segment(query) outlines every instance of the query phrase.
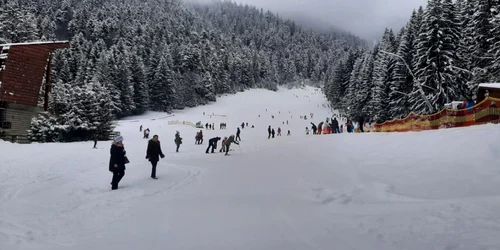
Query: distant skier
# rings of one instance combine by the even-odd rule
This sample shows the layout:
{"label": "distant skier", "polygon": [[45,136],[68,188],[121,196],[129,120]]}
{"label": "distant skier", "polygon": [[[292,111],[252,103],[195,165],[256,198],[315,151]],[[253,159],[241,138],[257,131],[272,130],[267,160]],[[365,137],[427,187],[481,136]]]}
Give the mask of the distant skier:
{"label": "distant skier", "polygon": [[147,159],[151,162],[152,168],[151,174],[151,178],[155,179],[159,179],[156,176],[156,170],[157,164],[160,158],[164,158],[165,156],[162,152],[160,144],[160,142],[158,139],[158,135],[154,135],[152,139],[148,142],[148,145],[146,155],[146,159]]}
{"label": "distant skier", "polygon": [[205,127],[208,131],[208,123],[207,124],[206,122]]}
{"label": "distant skier", "polygon": [[128,161],[124,147],[123,140],[123,136],[117,136],[114,140],[110,150],[110,154],[109,171],[113,173],[113,175],[111,183],[112,187],[111,189],[114,190],[118,189],[118,185],[121,180],[125,174],[126,169],[125,165]]}
{"label": "distant skier", "polygon": [[242,129],[244,129],[245,125],[244,121],[241,125]]}
{"label": "distant skier", "polygon": [[175,137],[174,141],[176,145],[176,152],[179,152],[179,148],[182,143],[182,137],[181,139],[179,131],[176,131]]}
{"label": "distant skier", "polygon": [[140,132],[142,132],[143,125],[140,125]]}
{"label": "distant skier", "polygon": [[210,139],[208,144],[209,144],[206,150],[206,154],[208,154],[211,147],[211,153],[214,153],[214,151],[217,147],[217,145],[218,141],[222,138],[218,137],[215,137]]}
{"label": "distant skier", "polygon": [[241,141],[241,137],[240,136],[241,131],[238,126],[236,134],[236,141]]}
{"label": "distant skier", "polygon": [[235,144],[239,145],[239,143],[233,139],[235,139],[235,137],[236,136],[232,135],[225,141],[225,148],[226,146],[225,151],[226,149],[225,155],[228,155],[230,148],[231,143],[235,143]]}
{"label": "distant skier", "polygon": [[246,126],[247,128],[249,126],[247,121]]}
{"label": "distant skier", "polygon": [[286,123],[288,126],[289,123],[287,119]]}
{"label": "distant skier", "polygon": [[278,127],[277,134],[277,136],[281,136],[281,129],[282,128]]}
{"label": "distant skier", "polygon": [[271,138],[272,130],[270,125],[268,128],[268,139],[270,139]]}
{"label": "distant skier", "polygon": [[275,138],[275,131],[273,127],[272,132],[272,138]]}
{"label": "distant skier", "polygon": [[289,129],[287,135],[287,136],[291,136],[291,133]]}

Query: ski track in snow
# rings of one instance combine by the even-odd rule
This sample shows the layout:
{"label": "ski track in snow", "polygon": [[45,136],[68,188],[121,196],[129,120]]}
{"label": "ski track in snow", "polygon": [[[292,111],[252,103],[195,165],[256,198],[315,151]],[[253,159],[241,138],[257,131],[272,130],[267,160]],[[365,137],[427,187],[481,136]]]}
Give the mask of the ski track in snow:
{"label": "ski track in snow", "polygon": [[[492,125],[417,133],[324,135],[320,136],[304,136],[305,127],[331,116],[332,112],[322,106],[326,101],[318,90],[309,87],[302,89],[276,91],[252,90],[221,98],[215,104],[178,111],[170,115],[153,112],[119,121],[117,129],[125,138],[125,148],[131,161],[118,191],[110,191],[111,175],[108,171],[109,142],[99,142],[97,150],[91,149],[92,142],[61,144],[42,144],[20,145],[0,141],[0,249],[14,250],[37,249],[63,250],[110,249],[309,249],[465,250],[476,249],[485,250],[500,249],[500,173],[498,162],[500,148],[496,141],[500,134],[498,125]],[[150,163],[144,159],[147,142],[139,131],[139,125],[151,128],[151,135],[158,134],[166,157],[158,163],[157,180],[149,179]],[[233,135],[242,121],[256,127],[242,129],[242,146],[232,145],[229,158],[219,153],[206,155],[205,150],[211,137]],[[204,130],[204,145],[194,145],[194,135],[198,129],[180,125],[168,126],[168,120],[216,123],[227,122],[227,130]],[[267,125],[282,128],[283,136],[267,140]],[[179,153],[175,153],[173,138],[176,129],[184,139]],[[315,112],[315,119],[300,120],[299,116]],[[201,113],[228,116],[208,118]],[[285,136],[288,129],[293,133],[291,137]]]}

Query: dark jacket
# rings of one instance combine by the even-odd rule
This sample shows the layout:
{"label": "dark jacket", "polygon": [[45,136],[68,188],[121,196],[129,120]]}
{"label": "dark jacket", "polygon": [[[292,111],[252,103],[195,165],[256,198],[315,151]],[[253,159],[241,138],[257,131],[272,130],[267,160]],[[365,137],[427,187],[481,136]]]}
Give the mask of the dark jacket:
{"label": "dark jacket", "polygon": [[209,140],[209,144],[212,144],[217,145],[217,142],[222,138],[218,137],[214,137],[216,138],[212,138]]}
{"label": "dark jacket", "polygon": [[240,135],[241,132],[239,128],[237,128],[236,136],[237,134],[237,136]]}
{"label": "dark jacket", "polygon": [[[119,147],[113,144],[111,147],[110,151],[110,155],[109,170],[111,172],[119,171],[123,171],[126,169],[125,166],[125,158],[126,152],[124,148],[123,147]],[[114,166],[116,163],[118,166],[116,169]]]}
{"label": "dark jacket", "polygon": [[156,142],[151,139],[152,140],[149,140],[147,149],[146,158],[147,159],[152,162],[158,162],[160,158],[164,158],[164,154],[162,152],[161,148],[160,141],[158,141]]}
{"label": "dark jacket", "polygon": [[332,120],[332,125],[334,128],[338,128],[339,126],[339,124],[336,118],[334,118],[333,122]]}
{"label": "dark jacket", "polygon": [[182,139],[179,134],[176,134],[175,137],[174,141],[177,145],[182,144]]}

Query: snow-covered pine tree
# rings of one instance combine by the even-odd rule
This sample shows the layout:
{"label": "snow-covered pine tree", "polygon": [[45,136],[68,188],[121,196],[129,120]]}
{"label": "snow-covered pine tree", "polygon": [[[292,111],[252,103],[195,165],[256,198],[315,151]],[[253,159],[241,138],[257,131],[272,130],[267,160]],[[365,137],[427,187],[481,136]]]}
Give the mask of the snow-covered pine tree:
{"label": "snow-covered pine tree", "polygon": [[488,52],[488,57],[492,59],[491,64],[488,71],[489,71],[491,75],[490,82],[500,82],[500,0],[493,0],[492,5],[493,6],[491,10],[492,14],[490,20],[492,28],[490,32],[491,34],[490,42],[491,44],[490,48]]}
{"label": "snow-covered pine tree", "polygon": [[16,0],[7,0],[9,1],[2,0],[0,6],[2,6],[0,9],[0,44],[10,42],[14,43],[35,41],[39,39],[39,31],[37,25],[36,17],[30,12],[29,6],[21,7],[21,4]]}
{"label": "snow-covered pine tree", "polygon": [[135,55],[131,55],[130,62],[131,62],[129,71],[132,72],[131,77],[131,82],[133,86],[134,93],[133,97],[133,101],[135,104],[135,109],[132,114],[141,114],[145,112],[149,107],[149,88],[146,81],[146,77],[145,66],[142,60],[139,56]]}
{"label": "snow-covered pine tree", "polygon": [[119,42],[118,46],[112,48],[113,53],[115,62],[112,66],[113,70],[112,79],[114,86],[118,89],[120,98],[120,104],[121,112],[116,114],[118,117],[122,117],[127,116],[132,114],[135,109],[134,96],[134,88],[131,75],[129,57],[127,52],[128,48],[123,44]]}
{"label": "snow-covered pine tree", "polygon": [[343,101],[345,104],[347,110],[346,112],[348,116],[352,119],[358,119],[362,112],[362,107],[360,104],[358,97],[359,92],[363,87],[361,71],[362,71],[362,66],[366,60],[366,56],[360,56],[355,62],[351,74],[349,82]]}
{"label": "snow-covered pine tree", "polygon": [[391,55],[386,53],[395,53],[396,51],[394,34],[392,30],[386,29],[379,46],[379,51],[377,55],[377,58],[374,63],[373,80],[373,98],[371,101],[371,105],[373,105],[375,115],[383,120],[389,119],[392,115],[390,112],[390,104],[392,100],[390,98],[391,91],[392,73],[396,59]]}
{"label": "snow-covered pine tree", "polygon": [[425,11],[421,32],[418,38],[417,51],[417,60],[418,60],[416,76],[424,91],[432,105],[433,110],[429,110],[419,93],[415,91],[411,96],[412,109],[417,112],[424,113],[428,113],[437,111],[443,108],[444,104],[455,99],[462,99],[466,91],[466,86],[463,80],[458,77],[459,75],[457,70],[454,66],[458,60],[457,56],[457,52],[459,37],[459,23],[457,19],[457,12],[451,0],[430,0]]}
{"label": "snow-covered pine tree", "polygon": [[[390,104],[390,112],[393,117],[400,117],[408,115],[411,112],[409,100],[409,95],[412,91],[414,86],[414,80],[411,73],[415,73],[415,69],[413,67],[412,68],[415,54],[415,45],[418,34],[418,25],[417,12],[413,11],[412,16],[402,32],[399,45],[396,53],[400,58],[396,58],[391,85]],[[410,68],[411,72],[409,71],[408,67]]]}
{"label": "snow-covered pine tree", "polygon": [[473,85],[471,86],[474,90],[478,83],[489,81],[489,76],[488,69],[491,65],[492,59],[487,56],[491,46],[491,31],[493,28],[491,21],[492,15],[491,10],[493,6],[492,4],[492,0],[478,0],[473,2],[474,10],[475,10],[470,23],[470,30],[472,37],[471,52],[473,53],[470,55],[472,69],[474,73],[473,80]]}
{"label": "snow-covered pine tree", "polygon": [[174,96],[175,92],[174,87],[174,73],[172,69],[172,60],[170,54],[166,53],[164,57],[161,58],[159,63],[155,71],[153,79],[150,85],[149,91],[150,99],[150,108],[155,111],[164,111],[168,112],[171,111],[174,105]]}

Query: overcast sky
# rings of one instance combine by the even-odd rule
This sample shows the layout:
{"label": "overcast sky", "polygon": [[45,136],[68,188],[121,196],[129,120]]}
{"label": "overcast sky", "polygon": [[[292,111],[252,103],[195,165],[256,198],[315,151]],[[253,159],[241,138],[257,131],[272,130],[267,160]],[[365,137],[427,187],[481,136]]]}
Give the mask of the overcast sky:
{"label": "overcast sky", "polygon": [[327,25],[331,25],[351,32],[370,41],[378,38],[382,34],[385,27],[389,27],[398,30],[407,22],[411,15],[412,10],[422,5],[426,6],[427,0],[235,0],[236,2],[249,4],[260,8],[269,9],[274,12],[277,12],[287,17],[296,17],[301,22],[306,22],[311,26],[317,23],[322,28]]}

